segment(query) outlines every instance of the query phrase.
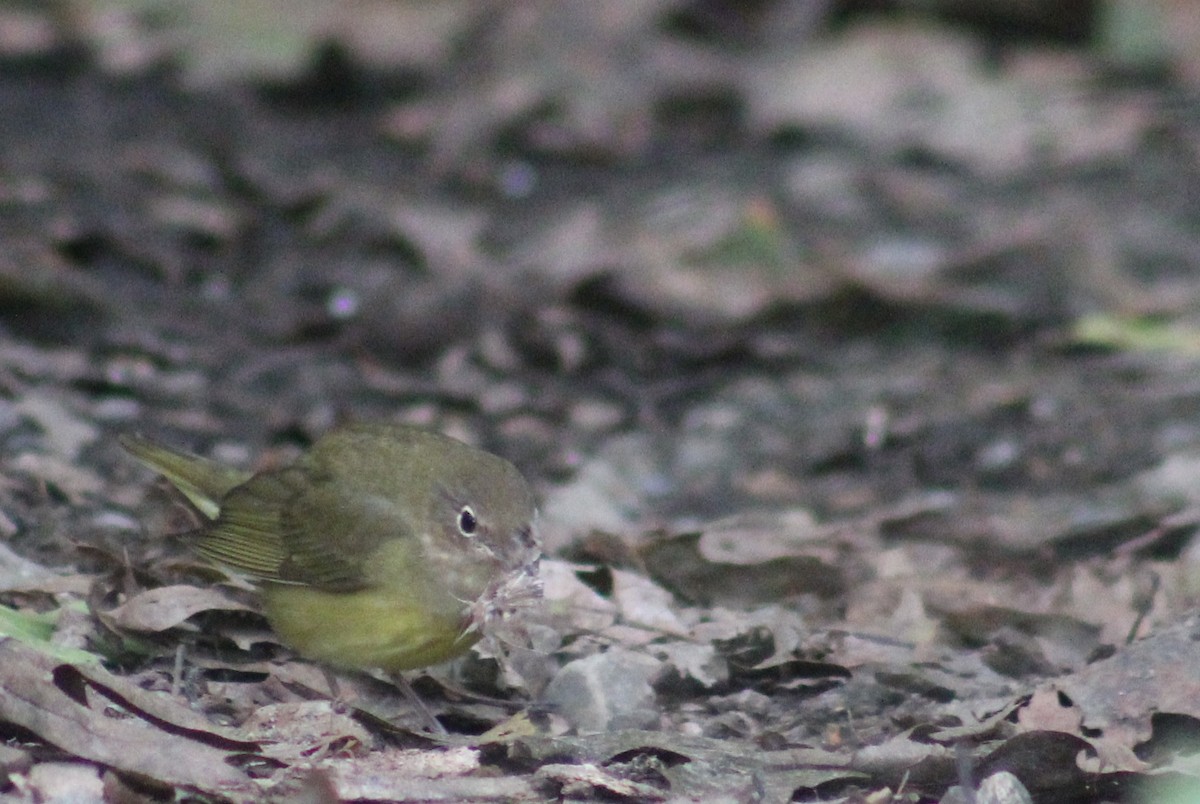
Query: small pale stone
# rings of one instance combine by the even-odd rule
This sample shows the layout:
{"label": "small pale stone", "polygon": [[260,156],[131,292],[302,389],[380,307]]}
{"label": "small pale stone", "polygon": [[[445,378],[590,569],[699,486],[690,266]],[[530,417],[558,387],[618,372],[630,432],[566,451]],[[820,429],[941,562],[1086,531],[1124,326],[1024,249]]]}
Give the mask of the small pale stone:
{"label": "small pale stone", "polygon": [[550,683],[545,694],[546,701],[580,733],[596,733],[627,728],[650,728],[658,725],[660,714],[650,682],[661,672],[661,663],[651,657],[615,648],[604,653],[594,655],[568,663]]}

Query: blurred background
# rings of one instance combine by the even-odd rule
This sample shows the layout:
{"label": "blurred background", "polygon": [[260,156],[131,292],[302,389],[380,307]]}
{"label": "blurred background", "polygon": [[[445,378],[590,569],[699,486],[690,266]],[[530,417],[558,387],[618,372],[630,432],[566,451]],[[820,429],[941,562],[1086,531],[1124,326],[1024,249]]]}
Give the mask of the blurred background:
{"label": "blurred background", "polygon": [[[654,690],[633,719],[712,737],[849,750],[1022,694],[1064,674],[1094,692],[1080,677],[1096,659],[1181,620],[1200,601],[1200,373],[1200,4],[1186,0],[654,0],[598,3],[579,0],[8,0],[0,3],[0,521],[5,599],[17,609],[58,607],[66,576],[76,596],[101,577],[110,603],[135,588],[196,580],[179,544],[161,541],[171,516],[146,524],[146,476],[120,453],[113,436],[133,429],[244,467],[277,466],[344,419],[398,419],[439,429],[512,458],[539,489],[543,539],[563,585],[552,592],[603,610],[602,622],[567,621],[551,653],[565,668],[592,655],[617,656],[611,678],[644,677]],[[1064,726],[1129,773],[1166,761],[1143,706],[1130,730]],[[170,664],[170,649],[140,647],[123,667]],[[1008,731],[1052,729],[1042,708]],[[1168,709],[1191,724],[1197,698],[1179,697]],[[654,660],[623,665],[616,645]],[[635,640],[629,622],[659,630]]]}

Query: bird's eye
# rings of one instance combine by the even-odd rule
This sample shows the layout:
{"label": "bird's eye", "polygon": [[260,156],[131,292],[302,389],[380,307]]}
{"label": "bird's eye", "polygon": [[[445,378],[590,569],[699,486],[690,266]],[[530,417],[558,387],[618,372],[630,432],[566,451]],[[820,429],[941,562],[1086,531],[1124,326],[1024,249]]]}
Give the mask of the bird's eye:
{"label": "bird's eye", "polygon": [[465,536],[471,536],[475,534],[478,524],[477,519],[471,506],[464,506],[461,510],[458,517],[458,525],[460,532]]}

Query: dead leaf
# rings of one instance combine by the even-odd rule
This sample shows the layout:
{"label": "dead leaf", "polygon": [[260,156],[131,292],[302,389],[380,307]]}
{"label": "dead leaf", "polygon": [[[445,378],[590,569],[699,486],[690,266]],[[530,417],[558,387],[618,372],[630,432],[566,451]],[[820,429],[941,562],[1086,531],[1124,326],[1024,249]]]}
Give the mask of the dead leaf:
{"label": "dead leaf", "polygon": [[56,487],[74,504],[81,505],[89,495],[99,493],[104,488],[100,478],[91,472],[77,466],[69,460],[56,455],[32,453],[23,453],[11,462],[11,469]]}
{"label": "dead leaf", "polygon": [[39,582],[49,581],[59,577],[47,567],[25,558],[12,551],[6,544],[0,543],[0,591],[10,591],[14,589],[24,589]]}
{"label": "dead leaf", "polygon": [[1079,800],[1099,789],[1098,775],[1082,769],[1078,760],[1092,751],[1092,746],[1078,736],[1056,731],[1040,731],[1019,734],[1006,741],[981,761],[976,775],[985,778],[997,772],[1008,772],[1017,777],[1037,801],[1060,801]]}
{"label": "dead leaf", "polygon": [[253,715],[241,726],[247,739],[264,744],[263,754],[291,765],[333,755],[341,759],[364,752],[374,741],[366,729],[348,714],[337,710],[330,700],[272,704],[258,707]]}
{"label": "dead leaf", "polygon": [[930,26],[883,24],[857,26],[840,37],[768,54],[751,73],[746,86],[751,112],[758,126],[844,129],[880,148],[926,148],[949,159],[962,161],[984,174],[1000,175],[1024,169],[1035,159],[1045,159],[1048,152],[1066,162],[1129,154],[1153,115],[1132,103],[1098,99],[1083,89],[1090,78],[1078,56],[1064,52],[1017,70],[988,71],[975,43],[966,35],[955,36]]}
{"label": "dead leaf", "polygon": [[105,613],[106,619],[115,627],[137,631],[160,632],[179,625],[195,614],[210,610],[233,611],[255,611],[250,607],[235,600],[215,588],[203,588],[184,585],[173,585],[151,589],[136,595],[121,605]]}
{"label": "dead leaf", "polygon": [[558,737],[539,736],[515,740],[512,750],[516,756],[607,766],[619,755],[624,762],[633,763],[636,757],[669,758],[660,771],[670,783],[670,792],[680,800],[754,799],[787,801],[798,789],[810,789],[839,780],[844,781],[862,777],[861,773],[850,768],[850,760],[845,754],[802,748],[771,751],[753,743],[734,740],[720,740],[654,731],[619,730],[594,735]]}
{"label": "dead leaf", "polygon": [[42,393],[29,393],[20,399],[14,407],[15,411],[34,420],[43,432],[46,442],[54,454],[66,460],[75,460],[83,448],[94,441],[98,435],[96,427],[90,422],[74,413],[58,399]]}
{"label": "dead leaf", "polygon": [[1058,731],[1078,735],[1082,721],[1082,714],[1069,698],[1049,686],[1036,691],[1030,698],[1028,702],[1018,713],[1018,722],[1026,729],[1035,730]]}
{"label": "dead leaf", "polygon": [[689,601],[711,605],[749,606],[789,599],[806,593],[829,598],[840,593],[844,586],[841,568],[809,555],[795,555],[767,560],[747,565],[708,561],[701,549],[702,532],[659,537],[644,546],[638,551],[646,567],[653,577],[671,591]]}
{"label": "dead leaf", "polygon": [[[1048,682],[1039,689],[1040,701],[1051,695],[1064,707],[1077,708],[1081,733],[1097,748],[1103,761],[1118,770],[1142,770],[1146,764],[1134,754],[1135,747],[1149,739],[1152,733],[1151,716],[1157,714],[1172,714],[1200,719],[1200,618],[1194,617],[1163,628],[1144,639],[1123,648],[1110,657],[1093,663],[1070,675]],[[1041,727],[1046,718],[1036,710],[1021,719],[1022,725],[1033,728]],[[1062,724],[1057,715],[1051,722]]]}
{"label": "dead leaf", "polygon": [[0,641],[0,720],[23,727],[66,753],[126,772],[135,773],[168,785],[178,785],[216,795],[240,794],[244,801],[253,788],[247,776],[228,762],[235,755],[258,751],[258,745],[230,736],[207,722],[203,716],[173,698],[147,691],[100,668],[62,664],[51,657],[9,638]]}
{"label": "dead leaf", "polygon": [[648,629],[652,637],[663,633],[681,635],[688,631],[676,612],[677,604],[669,592],[645,576],[622,570],[612,570],[612,597],[622,621],[627,624]]}
{"label": "dead leaf", "polygon": [[392,749],[326,763],[323,769],[341,800],[436,801],[470,800],[475,801],[498,801],[529,800],[534,794],[527,779],[516,777],[476,776],[480,769],[479,751],[465,746],[441,750]]}
{"label": "dead leaf", "polygon": [[578,764],[547,764],[538,769],[534,777],[538,782],[554,784],[562,798],[600,798],[633,799],[637,801],[659,801],[667,798],[667,791],[649,784],[622,777],[610,770],[590,763]]}
{"label": "dead leaf", "polygon": [[34,801],[103,801],[103,785],[98,768],[82,763],[60,762],[47,762],[32,767],[25,778],[15,782],[15,786]]}

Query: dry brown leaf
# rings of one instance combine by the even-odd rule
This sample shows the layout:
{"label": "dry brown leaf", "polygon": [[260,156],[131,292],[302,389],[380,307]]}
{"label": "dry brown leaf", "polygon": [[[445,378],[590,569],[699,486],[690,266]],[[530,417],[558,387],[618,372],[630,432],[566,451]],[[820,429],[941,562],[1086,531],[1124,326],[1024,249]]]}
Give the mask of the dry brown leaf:
{"label": "dry brown leaf", "polygon": [[548,559],[540,562],[540,576],[543,581],[543,591],[547,610],[554,619],[562,622],[564,628],[580,631],[604,631],[613,625],[618,613],[616,604],[598,593],[580,580],[578,573],[593,569],[583,565]]}
{"label": "dry brown leaf", "polygon": [[744,565],[708,560],[702,549],[702,533],[687,533],[658,538],[642,547],[639,554],[651,576],[672,592],[694,603],[745,606],[776,602],[807,594],[830,598],[844,590],[845,581],[841,568],[812,555],[792,555]]}
{"label": "dry brown leaf", "polygon": [[1082,720],[1082,713],[1073,705],[1071,701],[1056,690],[1049,686],[1037,690],[1018,714],[1018,721],[1025,728],[1032,730],[1044,730],[1078,734]]}
{"label": "dry brown leaf", "polygon": [[43,432],[46,442],[53,454],[68,460],[75,460],[83,448],[97,439],[98,431],[94,424],[72,410],[60,400],[47,394],[34,392],[25,395],[13,406],[16,412],[33,420]]}
{"label": "dry brown leaf", "polygon": [[259,750],[257,745],[225,734],[187,706],[166,695],[151,693],[100,668],[62,664],[45,654],[10,639],[0,642],[0,720],[27,729],[68,754],[170,785],[177,785],[216,795],[245,795],[252,790],[250,779],[228,762],[233,756]]}
{"label": "dry brown leaf", "polygon": [[769,127],[838,127],[881,148],[923,147],[987,174],[1001,175],[1024,168],[1049,154],[1066,163],[1128,154],[1154,116],[1138,105],[1108,101],[1085,91],[1088,73],[1078,55],[1063,51],[1014,68],[990,72],[972,39],[930,26],[883,24],[859,26],[836,38],[771,54],[748,73],[747,90],[752,117],[758,125]]}
{"label": "dry brown leaf", "polygon": [[677,614],[678,606],[672,595],[652,580],[642,575],[622,570],[612,570],[613,585],[611,597],[617,608],[622,621],[626,624],[647,629],[652,637],[656,632],[682,635],[688,630]]}
{"label": "dry brown leaf", "polygon": [[351,716],[337,709],[331,701],[301,701],[260,706],[242,726],[247,738],[264,744],[264,753],[289,765],[325,757],[334,751],[341,760],[347,755],[362,753],[373,741],[366,729]]}
{"label": "dry brown leaf", "polygon": [[25,453],[16,457],[11,463],[11,469],[16,472],[25,474],[60,490],[73,504],[82,505],[89,495],[99,493],[103,488],[103,484],[98,476],[68,460],[56,455],[32,453]]}
{"label": "dry brown leaf", "polygon": [[129,630],[156,632],[167,630],[180,624],[197,613],[213,610],[230,611],[254,611],[250,607],[229,597],[221,591],[213,588],[203,588],[186,585],[173,585],[152,589],[138,594],[106,613],[106,618],[114,626]]}
{"label": "dry brown leaf", "polygon": [[29,800],[40,801],[103,801],[103,785],[98,768],[79,762],[46,762],[35,766],[29,770],[27,775],[15,781],[15,785]]}
{"label": "dry brown leaf", "polygon": [[327,763],[323,769],[341,800],[448,801],[469,799],[475,801],[503,801],[522,800],[533,795],[528,780],[516,777],[504,778],[472,775],[480,770],[479,752],[474,748],[457,747],[438,751],[393,749]]}
{"label": "dry brown leaf", "polygon": [[538,769],[534,777],[543,782],[550,782],[556,785],[564,798],[607,798],[611,797],[633,799],[640,801],[657,801],[667,798],[667,791],[652,785],[620,777],[608,769],[589,763],[579,764],[547,764]]}
{"label": "dry brown leaf", "polygon": [[[1100,661],[1095,662],[1072,674],[1049,682],[1041,687],[1038,702],[1050,695],[1064,707],[1077,708],[1081,731],[1095,745],[1103,761],[1115,769],[1140,770],[1146,766],[1134,753],[1134,748],[1152,737],[1151,716],[1157,714],[1174,714],[1200,719],[1200,618],[1194,617],[1164,628]],[[1062,725],[1064,713],[1058,713],[1047,722],[1042,705],[1030,712],[1021,714],[1021,724],[1028,728],[1051,728]]]}

